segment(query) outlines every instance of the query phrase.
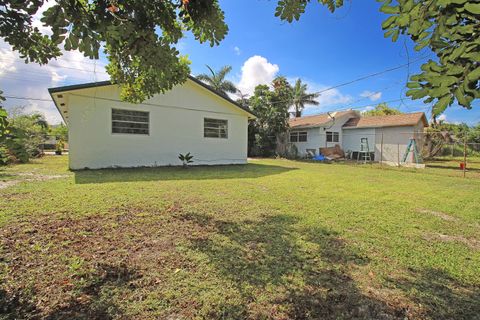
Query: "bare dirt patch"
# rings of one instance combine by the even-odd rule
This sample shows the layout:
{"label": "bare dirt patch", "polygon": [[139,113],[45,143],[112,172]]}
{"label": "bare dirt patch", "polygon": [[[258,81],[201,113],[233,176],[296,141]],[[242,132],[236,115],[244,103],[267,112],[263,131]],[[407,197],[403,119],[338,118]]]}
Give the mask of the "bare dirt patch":
{"label": "bare dirt patch", "polygon": [[[159,210],[155,208],[127,207],[113,207],[109,215],[93,215],[77,219],[67,218],[39,217],[7,226],[0,230],[0,245],[2,252],[0,264],[6,271],[0,286],[0,304],[3,305],[0,315],[5,312],[20,318],[72,318],[109,319],[113,314],[122,314],[122,300],[128,301],[154,290],[150,289],[166,281],[172,271],[181,268],[188,268],[191,264],[175,250],[179,239],[188,239],[195,226],[184,221],[180,222],[175,216],[181,208],[177,205],[173,205],[165,210]],[[118,295],[114,302],[110,295]]]}
{"label": "bare dirt patch", "polygon": [[416,210],[420,213],[427,214],[437,217],[445,221],[458,221],[458,219],[457,218],[442,212],[438,211],[431,210],[427,209],[420,209]]}
{"label": "bare dirt patch", "polygon": [[433,233],[435,234],[428,234],[424,236],[425,239],[431,241],[453,242],[464,244],[474,250],[480,250],[480,241],[475,239],[467,238],[462,236],[454,235],[448,235],[437,233]]}
{"label": "bare dirt patch", "polygon": [[0,189],[4,189],[15,185],[22,182],[26,182],[45,181],[53,179],[58,179],[68,177],[68,175],[45,175],[33,173],[19,173],[14,176],[19,177],[12,180],[2,181],[0,181]]}

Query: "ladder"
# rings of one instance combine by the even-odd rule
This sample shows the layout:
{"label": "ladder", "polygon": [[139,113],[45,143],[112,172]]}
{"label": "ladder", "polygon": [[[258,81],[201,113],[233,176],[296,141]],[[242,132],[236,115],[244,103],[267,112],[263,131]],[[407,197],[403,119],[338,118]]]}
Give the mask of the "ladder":
{"label": "ladder", "polygon": [[410,140],[405,153],[402,160],[402,163],[406,163],[409,153],[412,152],[414,156],[415,162],[417,164],[421,163],[416,141],[415,139],[410,139]]}
{"label": "ladder", "polygon": [[365,163],[368,161],[371,161],[370,148],[369,150],[368,138],[361,138],[360,150],[357,155],[357,162],[362,161]]}

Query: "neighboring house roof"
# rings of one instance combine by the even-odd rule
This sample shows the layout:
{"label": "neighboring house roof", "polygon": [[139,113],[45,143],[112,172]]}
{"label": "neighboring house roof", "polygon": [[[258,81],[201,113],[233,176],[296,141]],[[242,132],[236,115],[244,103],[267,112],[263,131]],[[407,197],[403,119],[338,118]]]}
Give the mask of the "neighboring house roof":
{"label": "neighboring house roof", "polygon": [[[52,94],[76,90],[92,88],[113,85],[112,81],[106,80],[108,81],[103,81],[87,83],[75,85],[71,85],[59,87],[49,88],[48,90],[55,104],[57,103]],[[257,116],[249,109],[241,105],[230,98],[229,97],[218,92],[213,88],[194,77],[189,75],[188,79],[201,86],[218,96],[237,107],[250,114],[255,118]],[[57,109],[61,110],[57,106]]]}
{"label": "neighboring house roof", "polygon": [[338,118],[350,114],[354,117],[359,117],[357,112],[350,110],[346,110],[348,111],[343,111],[326,113],[322,114],[293,118],[289,120],[289,124],[290,128],[299,128],[320,127],[327,124],[333,121],[333,118]]}
{"label": "neighboring house roof", "polygon": [[422,120],[424,127],[428,127],[428,122],[424,113],[422,112],[417,112],[415,113],[411,113],[395,115],[375,116],[369,116],[349,119],[342,127],[346,129],[367,128],[391,127],[402,126],[416,126]]}

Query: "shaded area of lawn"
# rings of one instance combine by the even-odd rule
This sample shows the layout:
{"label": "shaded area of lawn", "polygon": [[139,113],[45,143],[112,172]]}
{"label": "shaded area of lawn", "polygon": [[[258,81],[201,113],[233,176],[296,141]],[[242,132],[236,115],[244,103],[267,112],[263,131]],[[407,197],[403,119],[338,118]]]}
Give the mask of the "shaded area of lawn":
{"label": "shaded area of lawn", "polygon": [[96,183],[128,182],[141,181],[190,180],[233,179],[245,179],[256,178],[283,173],[297,169],[274,165],[260,164],[251,163],[246,165],[212,166],[191,166],[187,168],[177,167],[156,167],[106,169],[90,170],[82,170],[74,171],[75,183],[81,184]]}
{"label": "shaded area of lawn", "polygon": [[[79,171],[62,178],[21,183],[0,191],[0,319],[375,319],[477,319],[480,314],[479,252],[476,246],[468,246],[468,241],[478,241],[478,199],[480,190],[478,181],[453,177],[441,177],[420,171],[382,170],[372,166],[325,165],[278,160],[262,160],[246,166],[182,168],[155,168]],[[60,158],[50,158],[43,161],[59,161],[53,171],[42,168],[42,162],[28,166],[45,175],[62,175],[65,164]]]}

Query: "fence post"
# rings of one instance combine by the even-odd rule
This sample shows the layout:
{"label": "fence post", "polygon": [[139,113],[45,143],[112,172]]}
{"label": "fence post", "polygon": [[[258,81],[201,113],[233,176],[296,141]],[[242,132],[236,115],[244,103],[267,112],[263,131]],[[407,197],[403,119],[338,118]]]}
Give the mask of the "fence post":
{"label": "fence post", "polygon": [[383,166],[383,149],[384,139],[384,135],[382,131],[381,140],[381,145],[380,160],[380,166]]}
{"label": "fence post", "polygon": [[464,179],[466,176],[467,157],[467,141],[465,137],[464,142],[464,159],[463,174]]}
{"label": "fence post", "polygon": [[399,144],[397,144],[397,155],[398,167],[400,167],[400,151]]}
{"label": "fence post", "polygon": [[454,156],[454,148],[455,144],[456,143],[452,142],[451,153],[452,159]]}

